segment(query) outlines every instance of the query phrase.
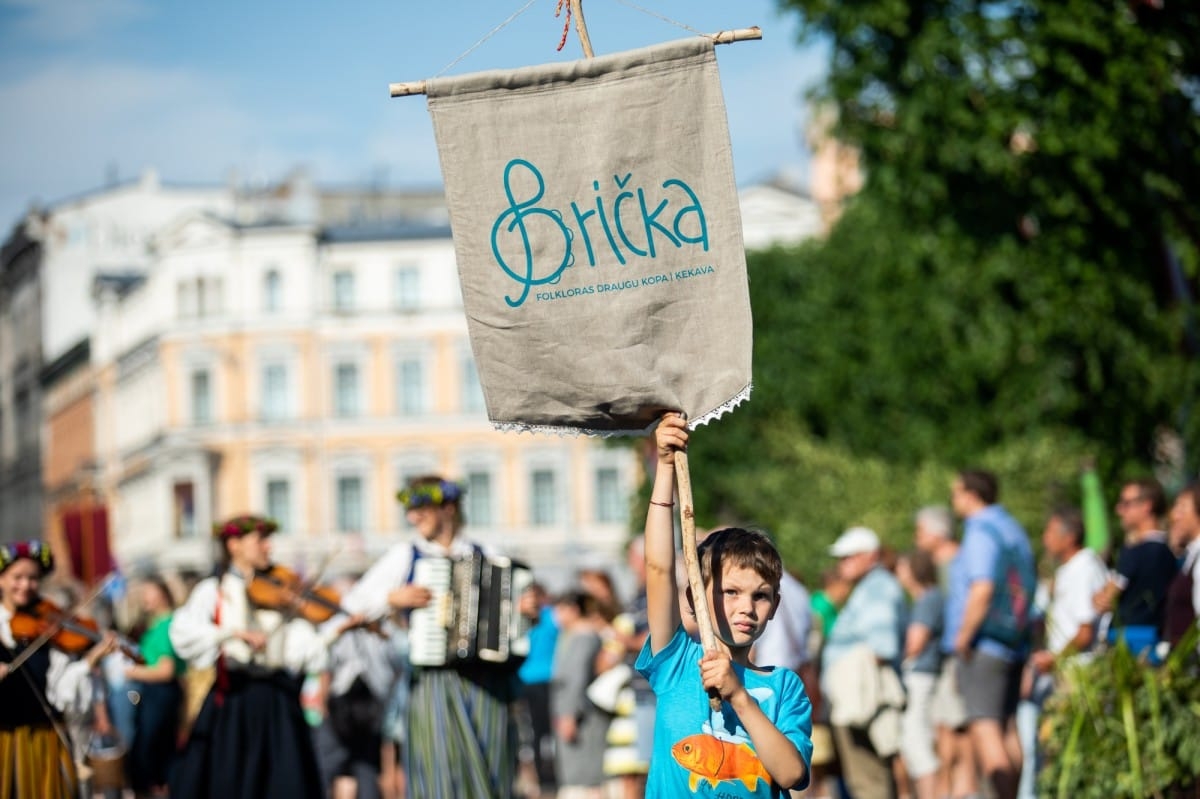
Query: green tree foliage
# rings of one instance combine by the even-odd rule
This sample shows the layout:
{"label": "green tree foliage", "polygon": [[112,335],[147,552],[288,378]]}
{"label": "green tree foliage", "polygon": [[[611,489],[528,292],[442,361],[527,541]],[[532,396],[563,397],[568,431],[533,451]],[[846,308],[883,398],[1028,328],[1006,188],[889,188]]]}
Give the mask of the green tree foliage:
{"label": "green tree foliage", "polygon": [[[883,411],[917,429],[896,443],[911,454],[927,454],[934,426],[968,446],[1050,422],[1079,430],[1100,445],[1107,469],[1148,462],[1156,429],[1172,425],[1190,442],[1200,441],[1200,427],[1187,402],[1198,389],[1196,341],[1185,334],[1183,288],[1195,296],[1200,225],[1200,5],[1142,0],[1007,0],[1003,2],[782,0],[781,6],[800,12],[807,34],[831,38],[834,55],[822,100],[837,109],[837,136],[860,148],[867,177],[866,190],[815,261],[793,262],[796,268],[836,270],[853,284],[839,291],[894,296],[849,298],[846,310],[887,315],[851,320],[861,326],[846,360],[868,349],[857,383]],[[938,380],[926,380],[914,369],[932,356],[944,369]],[[859,430],[858,442],[886,455],[889,445]],[[893,375],[878,375],[880,356],[897,357]],[[979,425],[957,425],[953,420],[969,413],[984,418]]]}

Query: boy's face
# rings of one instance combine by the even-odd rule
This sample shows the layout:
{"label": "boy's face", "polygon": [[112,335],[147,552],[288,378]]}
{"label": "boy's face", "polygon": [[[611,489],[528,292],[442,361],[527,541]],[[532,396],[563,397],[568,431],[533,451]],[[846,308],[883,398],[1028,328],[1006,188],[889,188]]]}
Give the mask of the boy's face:
{"label": "boy's face", "polygon": [[730,565],[721,569],[709,586],[715,635],[731,649],[747,649],[762,633],[766,624],[774,615],[778,601],[778,591],[753,568]]}

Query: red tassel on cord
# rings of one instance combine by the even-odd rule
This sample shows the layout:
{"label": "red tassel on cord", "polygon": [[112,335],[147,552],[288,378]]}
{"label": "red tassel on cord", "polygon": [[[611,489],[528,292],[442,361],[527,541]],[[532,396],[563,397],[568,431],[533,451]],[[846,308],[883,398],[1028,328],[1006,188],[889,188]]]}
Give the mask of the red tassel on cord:
{"label": "red tassel on cord", "polygon": [[565,45],[569,31],[572,13],[571,6],[569,0],[558,0],[555,17],[559,17],[565,6],[566,12],[564,27],[561,37],[556,50],[560,52]]}

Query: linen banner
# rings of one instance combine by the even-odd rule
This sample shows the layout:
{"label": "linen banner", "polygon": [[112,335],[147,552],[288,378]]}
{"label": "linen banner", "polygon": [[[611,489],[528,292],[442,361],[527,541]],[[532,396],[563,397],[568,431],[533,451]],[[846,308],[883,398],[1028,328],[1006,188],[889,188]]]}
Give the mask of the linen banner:
{"label": "linen banner", "polygon": [[427,81],[426,89],[443,175],[470,338],[490,419],[497,427],[611,435],[643,433],[666,410],[684,411],[693,425],[717,417],[750,396],[752,329],[743,240],[726,116],[712,40],[698,37],[592,59]]}

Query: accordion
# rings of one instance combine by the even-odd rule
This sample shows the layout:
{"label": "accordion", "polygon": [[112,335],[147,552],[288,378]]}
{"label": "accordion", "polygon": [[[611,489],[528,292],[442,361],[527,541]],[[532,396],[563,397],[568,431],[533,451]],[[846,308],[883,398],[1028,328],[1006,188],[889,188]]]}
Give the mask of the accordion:
{"label": "accordion", "polygon": [[533,572],[524,565],[504,557],[488,556],[478,550],[469,556],[455,559],[421,556],[414,562],[412,582],[430,589],[432,596],[429,606],[411,610],[409,621],[410,662],[415,666],[437,667],[479,662],[502,664],[528,655],[531,621],[519,613],[519,597],[533,582]]}

